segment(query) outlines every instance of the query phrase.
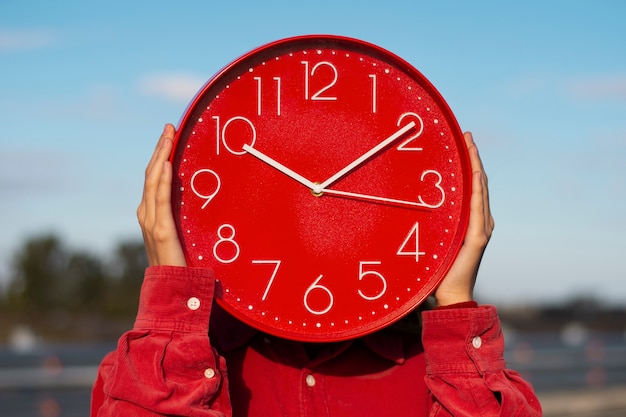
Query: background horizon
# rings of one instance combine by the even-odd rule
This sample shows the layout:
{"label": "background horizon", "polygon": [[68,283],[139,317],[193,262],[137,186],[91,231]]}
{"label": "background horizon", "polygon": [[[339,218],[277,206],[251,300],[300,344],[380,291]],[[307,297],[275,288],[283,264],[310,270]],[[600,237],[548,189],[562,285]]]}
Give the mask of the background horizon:
{"label": "background horizon", "polygon": [[476,294],[483,300],[496,303],[532,303],[564,300],[579,296],[592,296],[612,305],[626,301],[626,241],[622,236],[626,229],[626,58],[624,51],[626,3],[615,1],[589,2],[560,0],[547,3],[535,0],[513,5],[494,1],[417,3],[413,1],[390,0],[384,3],[320,1],[304,5],[286,1],[256,2],[245,0],[230,4],[195,1],[139,3],[116,0],[101,4],[64,0],[52,3],[35,0],[0,4],[0,226],[0,284],[7,281],[12,256],[28,238],[54,233],[70,246],[106,255],[122,240],[142,238],[134,213],[141,196],[144,170],[164,123],[177,123],[198,89],[219,69],[253,48],[280,38],[311,33],[329,33],[358,38],[382,46],[409,61],[431,81],[450,105],[463,130],[472,130],[488,173],[496,229],[482,264]]}

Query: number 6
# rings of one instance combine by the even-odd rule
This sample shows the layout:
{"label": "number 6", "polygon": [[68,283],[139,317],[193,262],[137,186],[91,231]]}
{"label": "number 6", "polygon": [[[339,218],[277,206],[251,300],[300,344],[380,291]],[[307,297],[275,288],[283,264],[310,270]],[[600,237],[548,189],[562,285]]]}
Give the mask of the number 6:
{"label": "number 6", "polygon": [[[317,315],[322,315],[328,312],[332,307],[334,303],[334,298],[332,292],[326,287],[318,283],[324,275],[320,275],[311,286],[309,286],[304,295],[304,305],[307,310],[311,313]],[[328,306],[321,310],[315,310],[310,307],[308,303],[308,299],[312,291],[317,289],[321,290],[327,294],[329,298]]]}

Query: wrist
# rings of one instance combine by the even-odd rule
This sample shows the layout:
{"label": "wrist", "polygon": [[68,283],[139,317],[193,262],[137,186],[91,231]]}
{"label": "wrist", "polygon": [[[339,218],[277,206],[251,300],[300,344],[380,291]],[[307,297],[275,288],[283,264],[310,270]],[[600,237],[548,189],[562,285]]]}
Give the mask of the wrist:
{"label": "wrist", "polygon": [[435,308],[439,310],[454,309],[478,308],[478,303],[475,301],[466,301],[468,302],[464,302],[442,306],[438,306]]}
{"label": "wrist", "polygon": [[444,307],[453,305],[457,304],[461,304],[473,302],[473,295],[470,293],[461,293],[457,294],[435,294],[436,307]]}

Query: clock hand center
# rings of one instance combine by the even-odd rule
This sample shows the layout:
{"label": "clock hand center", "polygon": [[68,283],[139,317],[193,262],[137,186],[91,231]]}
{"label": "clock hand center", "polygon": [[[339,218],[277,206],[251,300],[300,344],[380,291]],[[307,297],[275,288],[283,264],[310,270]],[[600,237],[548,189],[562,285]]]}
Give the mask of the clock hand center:
{"label": "clock hand center", "polygon": [[415,127],[416,123],[412,121],[398,130],[364,154],[329,178],[320,185],[320,190],[324,190],[339,179],[365,162],[371,157],[401,137],[411,129]]}
{"label": "clock hand center", "polygon": [[295,180],[310,189],[317,194],[321,192],[320,184],[316,184],[299,174],[277,161],[258,150],[247,144],[243,144],[243,149],[248,153]]}

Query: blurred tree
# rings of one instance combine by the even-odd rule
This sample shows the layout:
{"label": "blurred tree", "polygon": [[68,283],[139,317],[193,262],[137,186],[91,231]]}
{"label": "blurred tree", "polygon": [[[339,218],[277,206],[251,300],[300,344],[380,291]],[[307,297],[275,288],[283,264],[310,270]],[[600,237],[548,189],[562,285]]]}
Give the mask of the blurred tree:
{"label": "blurred tree", "polygon": [[64,305],[70,310],[75,311],[79,311],[102,312],[105,295],[107,291],[107,279],[102,260],[87,253],[76,253],[71,255],[68,262],[66,276],[63,285],[67,286],[63,294]]}
{"label": "blurred tree", "polygon": [[133,317],[137,310],[140,289],[143,279],[144,272],[148,265],[145,249],[143,242],[126,241],[119,244],[115,251],[109,274],[111,278],[109,295],[107,301],[107,312],[119,316],[128,316]]}
{"label": "blurred tree", "polygon": [[37,316],[56,308],[63,303],[62,279],[64,275],[68,259],[68,255],[57,236],[48,235],[28,240],[16,255],[11,266],[10,280],[7,292],[7,305],[9,309],[23,312],[29,315]]}
{"label": "blurred tree", "polygon": [[[0,316],[6,320],[5,325],[0,321],[0,327],[16,322],[26,323],[43,336],[60,339],[115,337],[132,322],[137,310],[140,289],[147,259],[142,241],[130,241],[119,243],[112,256],[97,256],[84,251],[69,251],[58,237],[51,234],[29,238],[16,252],[9,269],[8,283],[4,294],[0,293],[0,310],[10,314]],[[0,338],[4,337],[5,330],[0,329]]]}

